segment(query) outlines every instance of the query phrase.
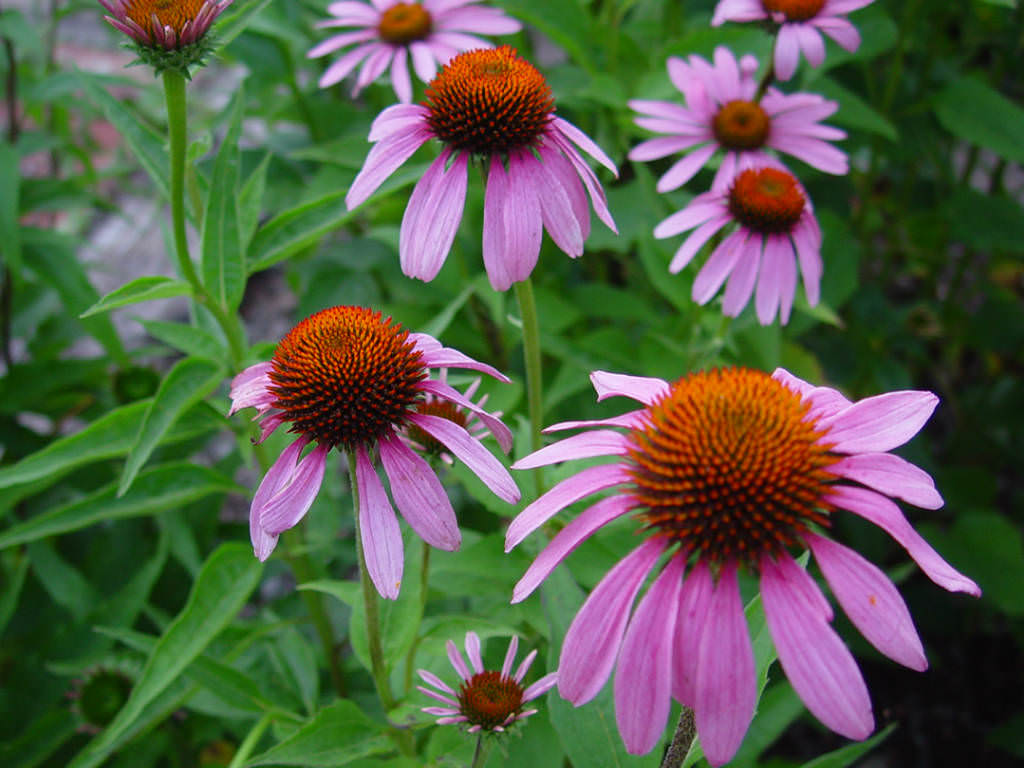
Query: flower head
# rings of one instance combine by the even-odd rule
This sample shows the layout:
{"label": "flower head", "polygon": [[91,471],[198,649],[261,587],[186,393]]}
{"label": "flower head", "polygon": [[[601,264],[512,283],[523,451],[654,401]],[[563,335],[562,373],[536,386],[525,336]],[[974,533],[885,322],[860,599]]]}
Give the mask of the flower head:
{"label": "flower head", "polygon": [[[461,539],[452,506],[433,469],[402,440],[401,435],[414,426],[433,438],[476,473],[496,495],[512,504],[519,499],[519,490],[503,466],[464,427],[451,420],[417,410],[427,397],[456,404],[475,414],[507,452],[511,444],[511,431],[500,421],[441,380],[430,378],[428,368],[469,368],[508,382],[498,371],[440,343],[429,335],[409,333],[391,320],[363,307],[342,306],[323,310],[300,322],[279,344],[271,361],[248,367],[231,382],[232,413],[248,406],[257,408],[263,440],[285,422],[297,436],[267,472],[255,494],[250,511],[250,531],[255,554],[262,561],[272,553],[280,533],[297,524],[308,511],[322,483],[328,451],[336,447],[355,456],[360,528],[369,574],[383,597],[397,597],[403,569],[402,540],[396,517],[371,458],[377,455],[390,482],[391,497],[410,526],[429,544],[447,550],[458,549]],[[303,450],[311,443],[316,446],[302,458]]]}
{"label": "flower head", "polygon": [[778,313],[783,324],[788,321],[796,289],[798,260],[809,305],[815,306],[820,299],[821,259],[821,232],[806,192],[794,176],[780,167],[762,166],[740,170],[726,189],[714,189],[696,196],[685,208],[661,221],[653,231],[656,238],[670,237],[688,230],[693,230],[676,252],[669,266],[669,272],[676,273],[683,269],[709,239],[728,225],[735,225],[731,232],[716,246],[694,281],[691,297],[699,304],[707,304],[728,278],[722,309],[727,316],[738,316],[754,293],[757,316],[762,325],[770,324]]}
{"label": "flower head", "polygon": [[725,152],[712,186],[719,189],[729,181],[741,165],[772,162],[770,150],[791,155],[824,172],[843,175],[849,170],[846,155],[828,142],[846,136],[844,131],[819,123],[838,109],[838,104],[811,93],[785,94],[770,86],[757,101],[756,59],[748,55],[738,60],[725,46],[715,49],[713,64],[694,54],[687,61],[670,56],[667,66],[671,81],[684,96],[685,106],[670,102],[637,100],[631,101],[629,106],[642,115],[634,120],[640,127],[668,135],[647,140],[635,147],[628,156],[635,161],[649,161],[680,152],[687,153],[658,180],[658,192],[668,192],[689,181],[719,150]]}
{"label": "flower head", "polygon": [[461,681],[457,691],[428,670],[418,669],[419,676],[431,687],[417,686],[418,690],[446,705],[427,707],[422,711],[439,717],[438,724],[466,724],[470,733],[485,731],[501,733],[515,723],[539,711],[523,707],[550,689],[557,681],[557,673],[550,673],[524,689],[522,682],[537,654],[536,650],[529,653],[513,674],[513,667],[518,647],[518,638],[514,635],[509,644],[501,671],[485,670],[482,661],[480,637],[470,630],[465,636],[465,650],[473,668],[467,666],[454,642],[447,640],[448,656]]}
{"label": "flower head", "polygon": [[384,110],[374,122],[369,137],[375,144],[345,198],[350,210],[361,204],[430,137],[440,140],[445,147],[415,187],[402,220],[399,247],[403,273],[429,282],[438,274],[451,247],[464,209],[469,160],[478,160],[487,172],[483,226],[483,259],[492,287],[502,291],[530,276],[539,256],[542,229],[546,229],[557,246],[572,258],[580,256],[591,226],[587,194],[600,220],[615,229],[600,182],[577,149],[577,145],[615,174],[615,165],[584,133],[555,114],[552,95],[542,75],[508,46],[495,49],[474,50],[453,58],[430,83],[424,105],[395,105]]}
{"label": "flower head", "polygon": [[[475,412],[451,401],[428,392],[415,406],[415,411],[420,414],[432,415],[451,421],[465,430],[476,439],[482,439],[489,431],[487,425],[479,418]],[[407,443],[413,448],[430,457],[435,456],[447,464],[453,464],[453,458],[444,444],[421,428],[413,424],[408,427],[403,435]],[[478,377],[461,393],[464,398],[473,402],[478,411],[482,411],[489,397],[485,394],[473,400],[482,380]],[[447,383],[447,370],[442,370],[438,379],[443,383]],[[495,419],[503,416],[499,410],[491,414]]]}
{"label": "flower head", "polygon": [[[671,385],[663,380],[596,372],[591,377],[599,398],[625,396],[641,402],[641,408],[607,420],[559,423],[548,430],[599,427],[543,448],[512,465],[521,470],[584,457],[611,456],[614,462],[588,468],[561,482],[523,510],[507,529],[508,550],[568,505],[600,491],[615,489],[565,526],[534,561],[515,588],[513,602],[524,600],[571,551],[604,525],[632,513],[646,535],[643,542],[607,573],[585,602],[566,635],[559,662],[559,693],[578,706],[596,696],[617,664],[614,687],[618,728],[630,753],[648,753],[662,736],[672,697],[693,708],[704,753],[714,766],[728,761],[738,749],[752,717],[757,696],[754,657],[736,577],[740,567],[759,577],[765,615],[783,670],[808,709],[831,730],[861,740],[873,730],[871,703],[855,660],[830,625],[833,611],[814,579],[794,561],[791,550],[809,547],[831,590],[855,626],[881,653],[917,671],[928,666],[910,615],[896,588],[879,568],[825,534],[835,513],[851,512],[879,526],[903,546],[929,578],[947,590],[981,594],[975,583],[952,568],[918,535],[890,496],[932,510],[943,504],[928,473],[890,452],[918,433],[938,401],[930,392],[898,391],[851,402],[834,389],[813,386],[779,368],[771,375],[745,368],[693,373]],[[634,612],[631,607],[649,574],[657,575]]]}
{"label": "flower head", "polygon": [[521,24],[498,9],[478,5],[478,0],[455,2],[448,0],[428,0],[404,2],[400,0],[373,0],[372,4],[355,0],[345,0],[328,5],[328,11],[337,18],[319,23],[319,27],[356,29],[326,39],[308,52],[308,58],[321,57],[352,45],[356,45],[328,67],[319,81],[320,87],[328,87],[342,80],[362,63],[353,91],[354,96],[390,68],[393,89],[401,102],[411,103],[413,93],[408,61],[410,57],[417,77],[426,84],[434,77],[438,64],[444,64],[459,52],[472,49],[492,47],[490,43],[475,34],[512,34],[521,30]]}
{"label": "flower head", "polygon": [[201,63],[212,47],[207,32],[214,21],[234,0],[98,0],[113,15],[104,17],[113,27],[126,34],[137,44],[137,52],[141,60],[155,67],[158,73],[164,69],[176,69],[186,74],[190,66]]}
{"label": "flower head", "polygon": [[789,80],[795,72],[801,51],[813,67],[820,66],[825,57],[825,48],[821,33],[826,34],[847,51],[854,51],[860,46],[859,32],[844,16],[868,5],[874,0],[719,0],[711,23],[715,27],[728,21],[741,22],[767,20],[780,26],[774,52],[774,75],[781,80]]}

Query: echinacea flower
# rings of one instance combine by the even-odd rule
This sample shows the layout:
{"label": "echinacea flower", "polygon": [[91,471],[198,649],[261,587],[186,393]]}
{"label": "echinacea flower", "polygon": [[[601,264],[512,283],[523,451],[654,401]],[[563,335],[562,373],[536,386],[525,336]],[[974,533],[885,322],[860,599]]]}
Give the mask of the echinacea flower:
{"label": "echinacea flower", "polygon": [[719,0],[712,19],[712,26],[718,26],[728,21],[742,22],[767,20],[779,25],[774,54],[774,74],[780,80],[789,80],[795,72],[801,51],[812,67],[820,66],[825,59],[825,48],[822,31],[847,51],[854,51],[860,46],[860,36],[855,26],[846,19],[846,15],[870,4],[874,0]]}
{"label": "echinacea flower", "polygon": [[735,175],[740,163],[759,164],[773,160],[767,149],[789,154],[824,172],[841,175],[848,172],[847,155],[828,142],[846,137],[844,131],[819,123],[838,109],[838,104],[813,93],[785,94],[770,86],[757,101],[756,59],[748,54],[738,61],[728,48],[717,47],[713,64],[694,54],[687,62],[677,57],[669,57],[667,67],[671,81],[684,96],[686,106],[664,101],[632,100],[628,105],[643,116],[635,118],[636,125],[667,136],[650,139],[633,148],[628,156],[635,161],[649,161],[680,152],[687,153],[662,176],[657,185],[658,192],[671,191],[686,183],[721,149],[725,152],[712,186],[718,189]]}
{"label": "echinacea flower", "polygon": [[104,17],[110,25],[129,36],[138,45],[137,52],[142,60],[154,66],[158,72],[164,69],[177,69],[187,74],[188,67],[200,63],[211,48],[207,35],[211,25],[234,0],[102,0],[98,1],[113,15]]}
{"label": "echinacea flower", "polygon": [[[286,422],[298,436],[268,470],[254,496],[250,511],[250,532],[255,554],[262,562],[272,553],[280,533],[296,525],[309,509],[322,483],[328,451],[336,447],[355,456],[356,476],[351,479],[359,498],[358,514],[367,570],[382,597],[397,598],[403,572],[403,547],[399,524],[371,457],[377,456],[390,482],[391,497],[410,527],[428,544],[449,551],[459,548],[461,537],[450,500],[431,466],[400,439],[400,433],[413,425],[433,437],[477,475],[500,498],[512,504],[520,498],[519,490],[501,463],[457,422],[415,410],[428,394],[457,404],[476,414],[507,452],[511,445],[511,433],[505,425],[445,383],[428,377],[428,368],[471,368],[508,383],[507,377],[424,334],[410,333],[378,312],[361,307],[341,306],[322,310],[299,323],[279,343],[271,361],[253,365],[236,376],[231,385],[232,413],[246,407],[256,407],[261,425],[261,441]],[[302,458],[303,449],[311,443],[316,446]]]}
{"label": "echinacea flower", "polygon": [[693,300],[702,305],[710,301],[728,278],[723,301],[723,313],[728,316],[738,316],[756,290],[755,307],[761,325],[771,324],[778,312],[782,324],[788,322],[796,290],[798,260],[809,305],[814,307],[820,299],[820,282],[823,269],[821,255],[822,236],[808,195],[794,175],[779,167],[763,166],[741,170],[726,187],[697,195],[686,207],[663,220],[654,230],[655,238],[667,238],[692,229],[670,262],[669,271],[675,274],[684,268],[705,243],[727,226],[737,225],[714,249],[694,281],[691,292]]}
{"label": "echinacea flower", "polygon": [[480,637],[470,630],[465,636],[465,648],[471,667],[467,666],[454,642],[449,639],[446,645],[449,659],[461,681],[457,691],[445,683],[441,678],[427,670],[418,670],[419,677],[431,687],[417,686],[420,691],[446,705],[423,708],[424,713],[438,716],[437,724],[466,724],[469,733],[486,732],[502,733],[514,723],[537,713],[537,708],[523,709],[525,705],[547,692],[557,681],[557,673],[550,673],[524,689],[522,682],[537,654],[536,650],[530,652],[513,672],[519,637],[513,636],[509,644],[501,671],[485,670],[482,661]]}
{"label": "echinacea flower", "polygon": [[[749,369],[723,369],[687,375],[672,385],[660,379],[596,372],[591,377],[599,399],[625,395],[643,406],[615,418],[557,424],[547,430],[599,427],[547,446],[512,465],[524,470],[567,460],[607,456],[614,462],[590,467],[558,483],[515,518],[507,531],[507,551],[568,505],[602,491],[614,489],[566,525],[540,553],[514,589],[513,603],[524,600],[568,554],[604,525],[631,513],[649,536],[606,574],[576,615],[565,637],[558,666],[560,695],[579,706],[594,698],[617,666],[614,685],[617,725],[629,752],[648,753],[662,736],[672,697],[693,709],[705,757],[716,766],[735,755],[753,715],[757,693],[754,657],[737,580],[740,567],[758,577],[768,627],[785,674],[811,713],[829,728],[852,739],[865,739],[875,726],[868,691],[852,654],[830,626],[833,611],[814,579],[795,561],[791,552],[808,547],[832,592],[854,625],[882,653],[915,671],[928,666],[907,607],[887,575],[860,555],[826,535],[833,516],[845,510],[876,524],[901,544],[929,578],[947,590],[979,595],[978,585],[952,568],[911,526],[891,496],[930,510],[943,504],[929,474],[889,451],[911,439],[929,418],[939,399],[926,391],[896,391],[852,402],[832,388],[813,386],[780,368],[770,375]],[[631,608],[647,576],[658,573],[634,612]]]}
{"label": "echinacea flower", "polygon": [[[451,401],[428,392],[415,406],[415,411],[420,414],[428,414],[449,420],[456,424],[478,441],[490,432],[487,425],[478,417],[477,413]],[[437,457],[446,464],[452,464],[454,459],[444,444],[418,426],[411,423],[401,435],[412,448],[430,457]],[[486,394],[473,400],[482,380],[477,376],[461,394],[463,398],[471,401],[479,412],[483,410],[490,395]],[[447,370],[441,370],[438,380],[447,385]],[[501,418],[503,412],[495,411],[490,415],[497,420]]]}
{"label": "echinacea flower", "polygon": [[477,5],[478,0],[427,0],[408,2],[397,0],[374,0],[367,2],[344,0],[328,5],[328,12],[337,18],[316,24],[321,28],[355,28],[324,40],[308,52],[307,58],[318,58],[349,46],[356,45],[326,69],[319,82],[320,87],[326,88],[342,80],[362,63],[353,90],[353,97],[390,68],[393,89],[401,102],[407,103],[412,100],[412,84],[409,73],[409,57],[418,78],[426,84],[433,78],[439,64],[443,65],[459,52],[493,46],[475,34],[497,35],[512,34],[521,30],[521,24],[499,9]]}
{"label": "echinacea flower", "polygon": [[369,140],[375,143],[345,198],[349,211],[362,203],[425,142],[436,137],[445,147],[414,188],[402,221],[399,246],[403,273],[428,282],[438,274],[452,245],[463,212],[470,159],[480,162],[487,176],[484,205],[482,247],[485,268],[493,288],[502,291],[529,277],[538,259],[543,227],[561,250],[573,258],[579,257],[591,228],[587,192],[598,217],[615,231],[600,182],[577,150],[576,145],[617,175],[615,165],[585,133],[555,114],[551,92],[543,76],[509,46],[467,52],[453,58],[429,85],[425,105],[396,105],[383,110],[372,125]]}

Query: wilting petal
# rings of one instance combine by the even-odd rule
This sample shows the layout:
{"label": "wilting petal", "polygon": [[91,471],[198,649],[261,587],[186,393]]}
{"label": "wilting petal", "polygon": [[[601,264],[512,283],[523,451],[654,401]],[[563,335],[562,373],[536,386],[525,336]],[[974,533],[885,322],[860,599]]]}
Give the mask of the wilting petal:
{"label": "wilting petal", "polygon": [[381,462],[390,481],[392,496],[402,515],[417,534],[429,545],[448,551],[457,550],[462,542],[455,514],[444,488],[431,466],[396,437],[392,436],[378,442]]}
{"label": "wilting petal", "polygon": [[363,551],[368,573],[381,596],[390,599],[396,599],[399,593],[404,565],[403,543],[398,522],[382,484],[364,449],[360,447],[357,451],[356,470],[356,480],[359,498],[359,521]]}
{"label": "wilting petal", "polygon": [[486,271],[493,289],[500,291],[507,290],[512,284],[528,278],[537,262],[542,238],[542,221],[539,203],[528,178],[524,178],[524,162],[515,152],[509,156],[509,169],[507,173],[499,157],[491,160],[485,196],[483,234],[483,257]]}

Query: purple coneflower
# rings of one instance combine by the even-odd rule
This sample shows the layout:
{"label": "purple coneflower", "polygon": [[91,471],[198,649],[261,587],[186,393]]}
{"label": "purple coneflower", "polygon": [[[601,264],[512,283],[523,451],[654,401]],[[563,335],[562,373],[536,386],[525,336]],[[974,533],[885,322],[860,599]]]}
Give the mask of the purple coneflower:
{"label": "purple coneflower", "polygon": [[686,155],[672,166],[658,181],[658,192],[666,192],[677,188],[691,179],[718,150],[725,152],[712,186],[718,189],[735,175],[740,163],[759,164],[772,161],[769,149],[791,155],[824,172],[841,175],[848,172],[847,155],[828,142],[846,137],[844,131],[819,123],[838,109],[838,104],[811,93],[785,94],[774,88],[768,88],[760,100],[755,100],[757,85],[754,76],[758,61],[748,54],[738,61],[727,48],[717,47],[713,65],[699,56],[690,56],[688,63],[679,57],[669,57],[667,67],[671,81],[684,96],[686,106],[664,101],[632,100],[629,105],[644,116],[635,118],[636,124],[651,131],[669,135],[646,140],[628,154],[632,161],[647,161],[686,151]]}
{"label": "purple coneflower", "polygon": [[[423,399],[416,404],[415,409],[417,413],[437,416],[452,421],[476,439],[480,440],[489,433],[488,427],[476,413],[483,410],[490,395],[484,394],[477,399],[473,400],[482,380],[478,377],[461,393],[463,398],[471,401],[476,406],[477,412],[472,411],[445,398],[426,393]],[[453,464],[454,458],[443,444],[420,427],[409,425],[401,435],[412,448],[428,456],[435,456],[448,465]],[[447,385],[447,370],[441,370],[438,380]],[[494,419],[500,419],[503,413],[495,410],[491,415]]]}
{"label": "purple coneflower", "polygon": [[780,80],[788,80],[795,72],[801,50],[812,67],[820,66],[826,56],[822,31],[847,51],[855,51],[860,45],[860,36],[856,28],[844,16],[868,5],[874,0],[720,0],[713,15],[712,25],[717,26],[729,21],[742,22],[768,20],[780,25],[774,53],[775,76]]}
{"label": "purple coneflower", "polygon": [[776,166],[742,169],[728,187],[697,195],[685,208],[668,217],[655,227],[655,238],[667,238],[692,229],[670,262],[669,272],[676,273],[683,269],[706,242],[728,225],[737,225],[714,249],[695,279],[691,293],[693,300],[702,305],[710,301],[728,278],[723,303],[723,313],[728,316],[738,316],[756,290],[755,302],[757,317],[762,325],[770,324],[778,313],[783,324],[788,321],[796,290],[798,260],[808,302],[812,307],[819,302],[822,271],[821,249],[822,237],[808,194],[792,174]]}
{"label": "purple coneflower", "polygon": [[356,0],[345,0],[328,5],[328,12],[337,18],[316,24],[321,28],[357,28],[352,31],[333,36],[312,48],[306,56],[317,58],[351,45],[355,47],[329,66],[319,81],[320,87],[328,87],[340,81],[362,64],[353,89],[354,96],[390,68],[392,86],[400,102],[409,103],[413,95],[408,63],[410,56],[416,76],[425,84],[434,77],[438,64],[444,64],[459,52],[492,47],[491,43],[470,33],[493,35],[512,34],[521,30],[521,24],[498,9],[477,5],[477,0],[424,0],[420,2],[402,2],[398,0],[373,0],[369,3]]}
{"label": "purple coneflower", "polygon": [[577,150],[576,145],[616,174],[616,168],[602,150],[578,128],[555,115],[552,95],[544,77],[509,46],[467,52],[453,58],[429,85],[425,105],[395,105],[384,110],[374,121],[368,140],[376,142],[345,198],[350,211],[362,203],[429,138],[439,139],[446,147],[415,186],[402,220],[399,249],[404,274],[429,282],[438,274],[452,245],[463,212],[470,159],[480,160],[487,175],[484,208],[482,253],[491,285],[500,292],[529,277],[538,259],[543,227],[560,249],[573,258],[580,256],[591,227],[587,194],[599,218],[615,231],[600,182]]}
{"label": "purple coneflower", "polygon": [[438,717],[438,724],[466,724],[470,733],[485,731],[502,733],[514,723],[536,713],[537,709],[523,709],[525,705],[545,693],[557,683],[557,673],[550,673],[524,689],[522,682],[537,654],[536,650],[530,652],[512,674],[518,646],[518,637],[512,636],[501,671],[484,670],[482,661],[480,637],[470,630],[465,636],[465,649],[472,668],[467,666],[454,642],[447,640],[448,656],[461,681],[457,692],[436,675],[424,669],[417,670],[420,677],[431,687],[417,686],[420,691],[446,705],[423,708],[424,712]]}
{"label": "purple coneflower", "polygon": [[[507,551],[568,505],[604,490],[616,489],[566,525],[536,558],[514,590],[513,602],[524,600],[579,543],[613,520],[632,513],[649,536],[602,578],[579,611],[565,637],[558,669],[560,694],[578,706],[595,697],[617,665],[614,687],[618,728],[630,753],[650,752],[663,733],[672,697],[693,708],[704,754],[714,766],[729,761],[739,747],[753,715],[757,692],[754,658],[736,575],[740,567],[758,576],[767,623],[784,672],[807,708],[827,727],[852,739],[864,739],[875,727],[868,692],[852,654],[830,626],[833,611],[813,578],[794,561],[791,551],[808,547],[839,604],[864,637],[885,655],[917,671],[928,665],[906,604],[884,573],[857,553],[825,535],[833,515],[843,509],[876,524],[901,544],[929,578],[947,590],[981,594],[975,583],[955,570],[914,530],[890,496],[932,510],[943,504],[928,473],[890,452],[919,432],[939,401],[930,391],[898,391],[851,402],[834,389],[813,386],[779,368],[771,375],[745,368],[693,373],[671,385],[660,379],[595,372],[591,377],[599,399],[625,395],[644,407],[610,419],[557,424],[548,431],[582,427],[601,427],[549,445],[517,462],[513,468],[527,469],[573,459],[608,456],[615,461],[585,469],[555,486],[525,509],[508,527]],[[637,594],[664,555],[665,563],[631,616]]]}
{"label": "purple coneflower", "polygon": [[206,34],[214,21],[234,0],[178,0],[169,3],[156,0],[98,0],[113,15],[104,17],[113,27],[126,34],[141,46],[162,48],[168,50],[179,49],[194,44]]}
{"label": "purple coneflower", "polygon": [[[231,385],[232,413],[248,406],[257,408],[263,440],[283,423],[291,423],[291,431],[299,434],[267,472],[255,494],[250,511],[250,531],[255,555],[265,561],[276,545],[279,534],[297,524],[307,512],[321,485],[328,451],[335,447],[355,455],[356,475],[351,481],[358,491],[360,528],[368,572],[381,595],[392,600],[398,595],[403,569],[403,541],[394,511],[371,459],[376,454],[388,477],[393,501],[414,531],[430,545],[449,551],[459,548],[461,537],[451,504],[434,470],[401,439],[401,433],[414,426],[437,440],[462,461],[500,498],[514,504],[520,492],[506,470],[463,426],[440,416],[416,411],[428,394],[450,401],[476,414],[507,452],[513,439],[508,427],[445,383],[428,377],[428,368],[472,368],[505,382],[509,380],[496,370],[442,345],[428,334],[412,334],[379,313],[361,307],[341,306],[320,311],[297,324],[279,344],[271,361],[251,366],[236,376]],[[302,458],[302,451],[312,442],[316,447]]]}

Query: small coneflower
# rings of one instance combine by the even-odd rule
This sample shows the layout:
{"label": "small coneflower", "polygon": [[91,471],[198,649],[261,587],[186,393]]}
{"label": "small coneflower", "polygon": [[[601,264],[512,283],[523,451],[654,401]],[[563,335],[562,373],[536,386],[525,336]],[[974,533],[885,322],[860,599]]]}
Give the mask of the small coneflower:
{"label": "small coneflower", "polygon": [[[487,425],[472,411],[445,398],[426,393],[423,399],[416,404],[415,409],[416,413],[436,416],[449,420],[465,430],[476,439],[482,439],[489,431]],[[421,428],[412,424],[402,434],[411,447],[429,457],[437,457],[446,464],[452,464],[455,460],[444,444]],[[478,377],[461,393],[464,398],[473,402],[479,411],[483,411],[489,396],[485,394],[473,400],[482,380]],[[442,370],[438,379],[443,383],[447,384],[447,370]],[[500,419],[503,414],[499,411],[493,411],[491,417]]]}
{"label": "small coneflower", "polygon": [[808,302],[812,307],[819,302],[822,271],[821,247],[822,237],[809,197],[799,181],[789,172],[777,165],[741,169],[726,188],[713,190],[696,196],[685,208],[661,221],[654,230],[655,238],[667,238],[692,229],[670,262],[669,272],[676,273],[683,269],[707,241],[729,225],[734,227],[713,250],[694,281],[691,293],[693,300],[702,305],[710,301],[728,278],[723,301],[723,312],[728,316],[738,316],[756,291],[755,303],[758,320],[763,325],[770,324],[778,314],[783,325],[788,321],[796,290],[798,261]]}
{"label": "small coneflower", "polygon": [[[250,511],[250,531],[255,554],[264,561],[275,547],[279,534],[297,524],[308,511],[322,483],[328,453],[333,447],[355,456],[356,476],[351,479],[358,491],[360,531],[369,574],[382,597],[393,599],[398,595],[403,569],[403,545],[397,519],[373,462],[377,457],[390,482],[391,498],[413,530],[430,545],[450,551],[459,548],[461,538],[453,508],[431,465],[408,446],[400,435],[414,426],[438,441],[463,462],[500,498],[512,504],[519,500],[519,490],[503,466],[466,429],[452,420],[416,410],[428,395],[453,403],[475,414],[507,452],[511,445],[511,433],[502,422],[443,382],[429,377],[428,368],[463,368],[477,370],[507,383],[508,379],[492,367],[476,361],[426,335],[410,333],[389,318],[363,307],[341,306],[320,311],[295,326],[278,345],[272,360],[251,366],[235,377],[231,385],[232,413],[247,406],[257,408],[263,440],[285,422],[297,436],[267,472],[255,494]],[[302,453],[309,444],[315,445],[303,458]]]}
{"label": "small coneflower", "polygon": [[114,27],[127,35],[137,44],[136,49],[141,60],[153,66],[159,72],[166,69],[176,69],[186,75],[190,66],[202,63],[212,46],[207,34],[213,22],[234,0],[98,0],[112,15],[104,18]]}
{"label": "small coneflower", "polygon": [[514,723],[535,714],[538,710],[524,706],[552,688],[557,683],[557,673],[551,673],[524,688],[522,682],[537,654],[536,650],[530,652],[513,672],[518,646],[518,637],[512,636],[501,670],[485,670],[482,661],[480,637],[470,630],[465,636],[465,649],[471,665],[467,666],[454,642],[447,640],[448,657],[461,681],[456,691],[429,670],[419,669],[418,674],[429,687],[417,686],[420,691],[446,705],[423,708],[424,713],[438,716],[438,724],[465,724],[469,733],[486,732],[502,733]]}
{"label": "small coneflower", "polygon": [[720,0],[713,15],[712,25],[717,26],[727,22],[770,21],[779,26],[774,55],[774,73],[779,80],[788,80],[795,72],[801,51],[812,67],[820,66],[826,56],[822,31],[847,51],[855,51],[860,45],[860,36],[855,26],[846,19],[846,15],[870,4],[874,0]]}
{"label": "small coneflower", "polygon": [[725,151],[712,186],[718,189],[732,178],[741,162],[756,163],[772,160],[769,150],[791,155],[826,173],[845,174],[848,170],[847,155],[828,142],[844,138],[844,131],[819,123],[838,109],[838,104],[811,93],[785,94],[770,86],[757,101],[756,59],[748,55],[738,60],[725,46],[715,49],[713,64],[694,54],[686,61],[677,57],[669,58],[667,64],[670,80],[684,96],[685,105],[662,101],[633,100],[628,104],[642,116],[635,118],[636,125],[667,136],[650,139],[636,146],[628,155],[632,161],[650,161],[680,152],[687,153],[660,178],[657,188],[660,193],[670,191],[686,183],[719,151]]}
{"label": "small coneflower", "polygon": [[443,65],[459,52],[493,46],[476,34],[496,35],[517,33],[522,25],[499,9],[477,5],[478,0],[427,0],[408,2],[397,0],[375,0],[371,3],[347,0],[328,5],[328,12],[337,18],[316,24],[321,28],[351,28],[355,30],[330,37],[311,49],[307,56],[315,59],[349,46],[356,45],[326,69],[319,82],[320,87],[328,87],[344,79],[362,63],[353,88],[354,96],[390,68],[391,82],[396,95],[404,103],[411,102],[413,93],[409,69],[409,59],[418,78],[426,84],[433,78],[439,64]]}
{"label": "small coneflower", "polygon": [[[779,368],[773,375],[747,369],[728,369],[690,374],[671,385],[660,379],[596,372],[590,376],[600,399],[621,395],[641,402],[642,408],[609,419],[553,425],[548,431],[591,426],[600,427],[545,447],[512,465],[523,470],[567,460],[607,456],[615,461],[585,469],[561,482],[523,510],[507,529],[507,551],[568,505],[610,488],[615,490],[567,524],[537,557],[514,589],[513,603],[525,599],[567,555],[601,527],[631,513],[647,535],[644,541],[606,574],[579,611],[565,637],[558,669],[560,694],[578,706],[597,695],[617,664],[614,689],[618,728],[630,753],[650,752],[663,733],[672,697],[693,709],[704,754],[714,766],[734,756],[753,716],[757,693],[754,657],[736,576],[741,568],[759,577],[765,615],[784,672],[809,711],[830,729],[853,739],[864,739],[875,727],[868,692],[853,656],[831,627],[832,609],[815,581],[794,559],[791,551],[809,547],[834,596],[855,626],[882,653],[915,671],[928,665],[909,612],[894,585],[879,568],[825,534],[835,513],[846,510],[879,526],[901,544],[929,578],[947,590],[981,594],[975,583],[955,570],[915,532],[891,496],[930,510],[943,504],[928,473],[890,452],[916,435],[939,401],[930,391],[897,391],[852,402],[832,388],[815,387]],[[664,556],[665,562],[634,612],[631,608],[642,587]]]}
{"label": "small coneflower", "polygon": [[452,245],[463,212],[470,159],[480,162],[487,176],[484,207],[482,249],[485,267],[492,286],[501,292],[529,276],[537,262],[544,228],[558,247],[572,258],[580,257],[591,226],[587,194],[600,220],[615,229],[600,182],[577,150],[576,145],[616,174],[614,163],[583,132],[555,114],[552,94],[542,74],[509,47],[470,51],[453,58],[430,84],[424,105],[396,105],[385,109],[375,120],[368,139],[375,143],[345,198],[350,211],[362,203],[429,138],[439,139],[445,148],[416,185],[401,224],[399,250],[403,273],[429,282],[438,274]]}

